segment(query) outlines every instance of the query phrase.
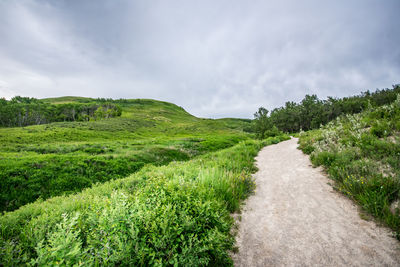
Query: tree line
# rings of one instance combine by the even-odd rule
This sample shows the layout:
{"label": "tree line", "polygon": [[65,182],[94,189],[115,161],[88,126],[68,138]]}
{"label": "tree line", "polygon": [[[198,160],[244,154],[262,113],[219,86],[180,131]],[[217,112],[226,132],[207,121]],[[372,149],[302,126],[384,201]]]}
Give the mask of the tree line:
{"label": "tree line", "polygon": [[18,127],[43,124],[54,122],[69,121],[85,121],[116,117],[121,115],[122,111],[121,107],[109,101],[103,101],[84,103],[51,104],[35,98],[17,96],[9,100],[0,97],[0,127]]}
{"label": "tree line", "polygon": [[283,107],[275,108],[270,112],[262,106],[254,115],[254,130],[259,138],[277,135],[280,131],[292,133],[301,131],[305,131],[318,128],[341,115],[358,113],[366,109],[370,106],[374,107],[389,104],[396,100],[397,95],[400,93],[400,85],[394,85],[392,89],[384,89],[373,92],[367,91],[354,96],[341,98],[328,97],[326,100],[321,100],[315,95],[306,95],[300,103],[290,102],[286,102]]}

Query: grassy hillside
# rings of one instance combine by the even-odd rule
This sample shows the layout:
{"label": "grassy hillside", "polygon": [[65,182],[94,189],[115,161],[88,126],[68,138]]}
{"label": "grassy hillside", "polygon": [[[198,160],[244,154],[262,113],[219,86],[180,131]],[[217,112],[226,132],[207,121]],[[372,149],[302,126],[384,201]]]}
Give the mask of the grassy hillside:
{"label": "grassy hillside", "polygon": [[336,181],[335,188],[359,203],[364,210],[393,229],[396,233],[398,238],[400,237],[400,221],[398,201],[400,196],[400,95],[396,101],[389,105],[378,107],[370,107],[362,113],[354,115],[347,115],[329,123],[320,129],[300,134],[300,147],[305,153],[310,154],[313,164],[324,166],[330,177]]}
{"label": "grassy hillside", "polygon": [[[41,125],[11,128],[0,128],[0,177],[2,184],[0,191],[0,211],[11,211],[39,198],[44,199],[54,196],[77,192],[96,183],[124,177],[139,170],[146,164],[163,165],[173,161],[188,160],[198,155],[229,147],[249,137],[242,130],[250,122],[243,120],[232,119],[228,121],[195,118],[182,108],[170,103],[152,100],[141,99],[129,100],[122,99],[111,101],[122,108],[122,115],[118,117],[100,120],[76,122],[59,122]],[[63,97],[40,100],[46,103],[53,104],[105,102],[110,100],[75,97]]]}

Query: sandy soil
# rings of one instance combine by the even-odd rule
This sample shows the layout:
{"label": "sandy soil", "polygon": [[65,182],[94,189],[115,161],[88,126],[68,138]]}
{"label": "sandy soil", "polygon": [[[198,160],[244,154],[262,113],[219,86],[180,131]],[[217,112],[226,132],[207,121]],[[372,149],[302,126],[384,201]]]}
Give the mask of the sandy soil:
{"label": "sandy soil", "polygon": [[297,149],[297,139],[293,139],[276,145],[265,147],[256,158],[259,169],[255,176],[257,186],[256,193],[248,199],[242,213],[238,231],[237,244],[240,251],[232,256],[236,266],[400,266],[400,242],[392,238],[389,229],[377,226],[373,221],[366,221],[360,218],[357,207],[349,199],[334,191],[328,183],[332,182],[323,174],[320,168],[313,168],[307,156]]}

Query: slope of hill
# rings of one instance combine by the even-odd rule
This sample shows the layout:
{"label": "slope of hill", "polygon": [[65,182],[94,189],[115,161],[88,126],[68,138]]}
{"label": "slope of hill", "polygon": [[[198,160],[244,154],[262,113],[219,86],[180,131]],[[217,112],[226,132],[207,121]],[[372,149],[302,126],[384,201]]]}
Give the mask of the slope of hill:
{"label": "slope of hill", "polygon": [[374,108],[370,107],[365,111],[359,114],[344,116],[329,123],[320,129],[302,133],[300,137],[300,147],[305,153],[310,154],[313,164],[324,166],[329,174],[336,182],[335,188],[360,204],[364,211],[368,212],[393,229],[399,239],[400,233],[400,220],[398,203],[400,196],[400,95],[396,101],[389,105]]}
{"label": "slope of hill", "polygon": [[[122,109],[121,116],[101,120],[58,122],[48,124],[11,128],[0,128],[0,175],[2,186],[0,191],[1,209],[7,211],[0,218],[0,265],[8,266],[32,264],[39,265],[220,265],[232,264],[228,252],[233,249],[234,240],[231,229],[234,221],[228,214],[239,209],[240,203],[253,189],[254,185],[250,174],[254,171],[253,157],[262,146],[285,140],[288,136],[281,136],[262,141],[247,140],[252,136],[242,131],[251,124],[249,120],[233,119],[216,120],[196,118],[180,107],[166,102],[139,99],[133,100],[111,100]],[[41,100],[46,105],[71,105],[71,111],[76,103],[110,103],[109,99],[92,99],[77,97],[64,97]]]}
{"label": "slope of hill", "polygon": [[61,122],[23,127],[7,128],[0,128],[0,177],[2,184],[0,191],[0,211],[9,211],[36,200],[79,191],[96,183],[124,177],[139,170],[146,164],[163,165],[175,160],[187,160],[201,154],[229,147],[249,137],[240,129],[248,125],[247,121],[233,119],[235,127],[229,127],[228,123],[218,120],[202,119],[192,116],[182,108],[170,103],[146,99],[118,100],[96,99],[77,97],[63,97],[40,100],[41,102],[55,105],[81,103],[99,103],[110,102],[121,107],[122,111],[121,116],[107,119],[87,121]]}

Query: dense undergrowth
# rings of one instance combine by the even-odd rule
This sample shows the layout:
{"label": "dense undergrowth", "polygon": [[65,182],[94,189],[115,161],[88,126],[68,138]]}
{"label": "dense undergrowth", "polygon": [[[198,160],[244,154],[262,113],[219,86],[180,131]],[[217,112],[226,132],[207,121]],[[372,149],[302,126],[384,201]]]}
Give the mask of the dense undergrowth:
{"label": "dense undergrowth", "polygon": [[122,178],[137,171],[145,165],[150,163],[158,166],[167,164],[172,161],[178,161],[187,160],[201,154],[231,146],[244,139],[244,137],[231,135],[214,136],[205,134],[202,138],[177,138],[149,140],[117,142],[72,144],[57,144],[13,146],[6,152],[0,153],[0,177],[2,184],[0,191],[0,210],[13,210],[39,198],[45,199],[50,197],[79,191],[95,183]]}
{"label": "dense undergrowth", "polygon": [[300,148],[306,153],[311,155],[311,159],[314,165],[323,165],[331,177],[337,182],[336,188],[360,204],[363,209],[383,222],[394,230],[398,239],[400,235],[400,219],[398,206],[396,203],[400,198],[400,95],[393,104],[380,107],[370,107],[362,113],[354,115],[348,115],[331,122],[320,129],[302,133],[300,137]]}
{"label": "dense undergrowth", "polygon": [[[114,100],[122,109],[121,117],[94,121],[76,122],[58,122],[44,125],[10,128],[0,128],[0,178],[2,185],[0,189],[0,211],[11,211],[40,198],[45,199],[55,196],[77,192],[96,183],[124,177],[137,171],[146,164],[165,165],[172,161],[187,160],[199,155],[229,147],[250,137],[241,130],[249,121],[232,119],[218,120],[202,119],[194,117],[178,106],[166,102],[139,99],[133,100]],[[42,100],[54,106],[91,103],[97,100],[99,105],[108,100],[67,97]]]}
{"label": "dense undergrowth", "polygon": [[288,139],[287,135],[261,141],[247,140],[227,149],[202,155],[185,162],[173,162],[166,166],[158,166],[148,165],[130,177],[106,182],[72,195],[56,197],[26,205],[15,211],[6,213],[0,217],[1,251],[0,264],[9,265],[29,264],[41,266],[46,265],[122,265],[143,266],[154,265],[197,266],[206,265],[223,266],[233,264],[228,253],[233,248],[234,240],[231,230],[233,223],[230,213],[239,209],[241,201],[253,191],[254,184],[250,174],[255,171],[254,157],[262,146]]}

